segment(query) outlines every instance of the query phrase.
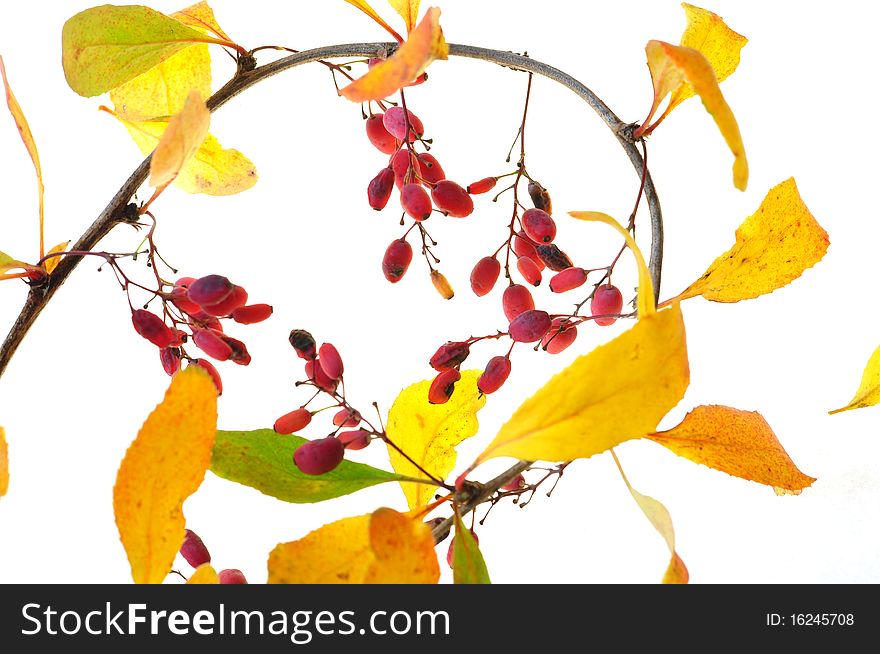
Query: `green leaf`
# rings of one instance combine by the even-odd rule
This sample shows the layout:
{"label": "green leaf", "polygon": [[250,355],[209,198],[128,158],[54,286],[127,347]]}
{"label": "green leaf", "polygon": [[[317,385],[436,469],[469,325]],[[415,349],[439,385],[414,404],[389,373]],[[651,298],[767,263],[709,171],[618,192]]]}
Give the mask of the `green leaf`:
{"label": "green leaf", "polygon": [[96,96],[113,89],[156,66],[178,52],[195,43],[212,43],[230,45],[229,42],[212,37],[185,25],[179,21],[144,6],[124,6],[102,5],[76,14],[65,23],[62,30],[62,64],[67,82],[74,91],[83,96]]}
{"label": "green leaf", "polygon": [[477,543],[471,531],[464,526],[458,513],[454,513],[455,535],[453,542],[453,575],[455,584],[487,584],[491,583],[486,565]]}
{"label": "green leaf", "polygon": [[303,474],[293,463],[293,452],[308,439],[293,435],[283,436],[270,429],[251,431],[218,431],[211,462],[210,470],[221,478],[255,488],[263,493],[284,501],[295,503],[314,503],[346,495],[377,484],[396,481],[413,480],[411,478],[374,468],[370,466],[345,460],[334,470],[319,476]]}

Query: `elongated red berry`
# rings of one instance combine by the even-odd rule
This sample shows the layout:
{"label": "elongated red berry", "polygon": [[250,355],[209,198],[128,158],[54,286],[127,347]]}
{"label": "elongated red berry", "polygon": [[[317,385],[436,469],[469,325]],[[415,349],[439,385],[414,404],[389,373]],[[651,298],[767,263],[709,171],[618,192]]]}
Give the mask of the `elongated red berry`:
{"label": "elongated red berry", "polygon": [[357,410],[344,408],[338,411],[334,416],[332,421],[334,425],[342,427],[355,427],[361,422],[362,418],[361,414]]}
{"label": "elongated red berry", "polygon": [[437,159],[429,153],[424,153],[417,156],[420,162],[421,177],[429,184],[436,184],[446,178],[444,170]]}
{"label": "elongated red berry", "polygon": [[454,296],[454,290],[447,278],[437,270],[431,270],[430,277],[433,285],[437,291],[445,300],[451,300]]}
{"label": "elongated red berry", "polygon": [[196,568],[206,563],[210,563],[211,559],[210,553],[199,536],[193,531],[186,529],[184,541],[180,549],[180,553],[190,566]]}
{"label": "elongated red berry", "polygon": [[224,331],[221,322],[216,317],[208,315],[208,314],[201,310],[198,313],[191,316],[193,320],[193,325],[206,329],[211,329],[222,333]]}
{"label": "elongated red berry", "polygon": [[369,206],[378,211],[384,209],[391,195],[394,185],[395,176],[394,172],[391,168],[387,167],[382,169],[368,185],[367,193]]}
{"label": "elongated red berry", "polygon": [[195,330],[193,336],[193,340],[196,346],[200,348],[205,354],[214,359],[220,361],[226,361],[231,357],[233,351],[231,345],[222,337],[224,336],[213,330],[206,329],[204,330]]}
{"label": "elongated red berry", "polygon": [[305,365],[305,371],[307,379],[312,382],[320,389],[332,394],[334,393],[338,385],[338,381],[329,377],[323,369],[318,358],[313,361],[307,361]]}
{"label": "elongated red berry", "polygon": [[512,240],[513,250],[517,257],[526,257],[532,260],[537,266],[540,271],[544,271],[545,265],[541,258],[538,256],[535,244],[528,237],[521,229]]}
{"label": "elongated red berry", "polygon": [[243,573],[237,569],[223,569],[218,573],[219,583],[223,585],[248,584],[248,583]]}
{"label": "elongated red berry", "polygon": [[559,272],[572,267],[573,264],[570,258],[554,244],[543,244],[536,247],[537,254],[547,267],[552,271]]}
{"label": "elongated red berry", "polygon": [[623,302],[623,298],[619,289],[615,286],[608,284],[604,284],[596,289],[595,293],[591,302],[591,311],[594,316],[605,316],[595,318],[594,321],[597,325],[604,326],[608,326],[616,322],[616,315],[621,313]]}
{"label": "elongated red berry", "polygon": [[189,285],[196,281],[193,277],[185,277],[178,280],[177,281],[171,291],[170,298],[173,304],[179,309],[185,313],[192,315],[201,311],[201,307],[190,299],[188,295],[188,289]]}
{"label": "elongated red berry", "polygon": [[552,214],[552,202],[549,194],[545,188],[539,183],[535,181],[531,181],[528,185],[528,192],[536,209],[544,210],[548,214]]}
{"label": "elongated red berry", "polygon": [[175,341],[175,335],[162,319],[149,311],[142,309],[137,309],[132,314],[132,321],[135,331],[144,338],[160,348],[164,348],[169,346]]}
{"label": "elongated red berry", "polygon": [[501,266],[496,257],[487,256],[479,260],[471,272],[470,279],[471,287],[474,293],[480,297],[484,296],[491,291],[499,278]]}
{"label": "elongated red berry", "polygon": [[248,351],[246,345],[241,341],[224,335],[224,340],[230,347],[232,351],[230,355],[229,360],[237,364],[247,366],[251,361],[251,356]]}
{"label": "elongated red berry", "polygon": [[521,314],[511,322],[508,330],[510,335],[511,339],[517,342],[529,343],[541,340],[551,327],[552,320],[547,312],[540,310],[530,310]]}
{"label": "elongated red berry", "polygon": [[208,305],[202,305],[203,309],[208,315],[218,317],[231,315],[237,309],[246,305],[248,298],[248,292],[242,287],[236,285],[225,299],[219,303]]}
{"label": "elongated red berry", "polygon": [[195,359],[191,361],[191,365],[195,365],[201,368],[207,372],[211,378],[217,390],[218,395],[222,395],[223,389],[222,380],[215,366],[205,359]]}
{"label": "elongated red berry", "polygon": [[533,260],[528,257],[519,257],[517,260],[517,269],[526,282],[534,286],[539,286],[542,279],[541,270]]}
{"label": "elongated red berry", "polygon": [[322,369],[330,379],[337,380],[342,378],[344,370],[343,362],[339,353],[336,347],[330,343],[325,343],[320,346],[318,353],[318,360]]}
{"label": "elongated red berry", "polygon": [[554,318],[552,322],[549,330],[543,337],[541,341],[542,348],[550,354],[557,354],[568,348],[575,340],[577,336],[577,326],[571,323],[566,318]]}
{"label": "elongated red berry", "polygon": [[385,113],[383,117],[383,123],[386,130],[395,138],[400,141],[404,140],[407,132],[406,125],[407,116],[408,116],[410,129],[409,138],[410,143],[415,141],[417,137],[421,137],[424,133],[423,123],[413,112],[409,111],[405,114],[403,107],[391,107]]}
{"label": "elongated red berry", "polygon": [[338,438],[330,436],[326,438],[304,442],[294,453],[293,459],[295,464],[301,472],[311,475],[321,475],[334,469],[344,460],[344,446]]}
{"label": "elongated red berry", "polygon": [[188,295],[190,300],[203,307],[207,305],[213,305],[221,302],[227,298],[233,290],[234,286],[226,277],[219,275],[213,274],[198,279],[190,284],[188,290]]}
{"label": "elongated red berry", "polygon": [[459,371],[455,369],[448,369],[439,373],[432,382],[429,388],[428,395],[429,404],[444,404],[449,400],[454,391],[455,383],[461,379],[461,375]]}
{"label": "elongated red berry", "polygon": [[533,208],[525,211],[521,218],[521,223],[526,234],[530,239],[536,243],[549,243],[553,241],[556,235],[556,227],[555,223],[548,213],[540,209]]}
{"label": "elongated red berry", "polygon": [[497,182],[497,178],[493,177],[488,177],[469,184],[466,191],[470,194],[480,194],[485,193],[494,188]]}
{"label": "elongated red berry", "polygon": [[507,483],[501,486],[501,490],[508,491],[512,491],[521,490],[526,487],[526,482],[522,474],[519,474]]}
{"label": "elongated red berry", "polygon": [[586,281],[588,277],[587,273],[583,268],[577,267],[570,267],[558,273],[551,278],[549,284],[551,291],[555,293],[563,293],[582,286]]}
{"label": "elongated red berry", "polygon": [[528,288],[521,285],[516,284],[508,286],[505,290],[502,297],[502,304],[505,315],[508,321],[512,321],[518,316],[526,311],[533,310],[535,306],[533,298]]}
{"label": "elongated red berry", "polygon": [[273,312],[273,306],[266,304],[255,304],[237,308],[231,314],[234,321],[241,324],[254,324],[264,321],[270,317]]}
{"label": "elongated red berry", "polygon": [[370,141],[377,149],[386,154],[392,154],[398,148],[398,142],[393,135],[390,134],[384,125],[384,114],[372,114],[365,122],[367,136]]}
{"label": "elongated red berry", "polygon": [[465,342],[455,342],[449,341],[438,349],[431,358],[429,362],[432,368],[439,371],[455,368],[465,361],[470,354],[469,343]]}
{"label": "elongated red berry", "polygon": [[491,394],[498,390],[508,378],[511,371],[511,360],[506,356],[494,356],[488,363],[484,371],[479,378],[477,384],[479,391],[485,394]]}
{"label": "elongated red berry", "polygon": [[160,351],[160,360],[165,371],[169,376],[173,376],[180,368],[180,350],[176,348],[162,348]]}
{"label": "elongated red berry", "polygon": [[473,211],[474,207],[473,200],[464,188],[456,183],[449,180],[443,180],[435,184],[430,194],[435,206],[441,211],[452,217],[461,218],[469,216]]}
{"label": "elongated red berry", "polygon": [[431,199],[427,192],[420,184],[408,183],[401,188],[400,197],[401,205],[408,215],[417,221],[422,221],[429,218],[433,210]]}
{"label": "elongated red berry", "polygon": [[389,282],[394,283],[398,282],[405,274],[413,258],[413,250],[409,243],[403,239],[397,239],[388,246],[382,261],[382,270],[385,277]]}
{"label": "elongated red berry", "polygon": [[420,180],[422,176],[421,165],[418,158],[414,153],[411,157],[409,150],[405,148],[401,148],[391,159],[390,164],[395,176],[395,185],[400,189],[406,183],[420,184]]}
{"label": "elongated red berry", "polygon": [[308,409],[301,407],[278,418],[274,424],[274,429],[278,434],[288,435],[299,431],[304,428],[311,422],[312,414]]}
{"label": "elongated red berry", "polygon": [[359,450],[363,449],[369,445],[371,441],[371,434],[367,430],[361,429],[356,430],[340,432],[337,437],[343,445],[346,450]]}
{"label": "elongated red berry", "polygon": [[316,344],[314,337],[308,331],[299,329],[293,329],[289,335],[289,342],[299,357],[306,360],[311,360],[315,359],[317,355]]}

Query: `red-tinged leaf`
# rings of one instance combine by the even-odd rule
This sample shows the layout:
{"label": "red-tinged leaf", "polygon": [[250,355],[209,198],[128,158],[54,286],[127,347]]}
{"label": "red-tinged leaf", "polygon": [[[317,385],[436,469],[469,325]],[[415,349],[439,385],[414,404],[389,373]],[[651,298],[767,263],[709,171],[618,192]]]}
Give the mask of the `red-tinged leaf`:
{"label": "red-tinged leaf", "polygon": [[354,6],[371,18],[378,24],[391,34],[399,43],[403,43],[403,38],[377,14],[375,10],[364,0],[344,0]]}
{"label": "red-tinged leaf", "polygon": [[436,59],[448,59],[448,47],[439,23],[440,9],[430,8],[418,26],[411,32],[407,41],[398,48],[391,57],[377,64],[365,75],[342,89],[339,93],[354,102],[364,102],[383,99],[395,93],[414,80]]}
{"label": "red-tinged leaf", "polygon": [[191,6],[171,14],[171,17],[188,26],[204,32],[212,34],[223,40],[232,42],[232,40],[219,25],[210,6],[204,0]]}
{"label": "red-tinged leaf", "polygon": [[405,21],[408,33],[412,31],[416,25],[420,6],[420,0],[388,0],[389,3]]}
{"label": "red-tinged leaf", "polygon": [[455,584],[491,584],[487,568],[478,544],[470,530],[465,527],[457,511],[454,515],[455,534],[453,545],[453,575]]}
{"label": "red-tinged leaf", "polygon": [[[19,260],[13,259],[3,252],[0,252],[0,280],[27,277],[35,275],[39,276],[47,274],[42,267],[29,264]],[[14,270],[21,270],[21,273],[10,273]]]}

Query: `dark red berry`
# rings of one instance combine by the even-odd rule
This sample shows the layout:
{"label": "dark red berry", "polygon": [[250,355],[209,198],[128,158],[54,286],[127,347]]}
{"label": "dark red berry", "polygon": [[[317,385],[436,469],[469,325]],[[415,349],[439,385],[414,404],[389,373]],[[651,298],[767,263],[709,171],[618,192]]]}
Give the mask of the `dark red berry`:
{"label": "dark red berry", "polygon": [[215,304],[201,306],[208,315],[218,317],[231,315],[237,309],[246,305],[248,297],[248,292],[242,287],[235,285],[229,295],[222,301]]}
{"label": "dark red berry", "polygon": [[307,361],[305,365],[305,372],[308,380],[312,382],[320,389],[332,394],[334,393],[338,385],[338,381],[329,377],[324,371],[318,358],[313,361]]}
{"label": "dark red berry", "polygon": [[383,123],[386,130],[395,138],[400,141],[404,140],[407,132],[406,123],[408,117],[410,126],[409,141],[411,143],[424,134],[424,129],[422,121],[414,114],[409,110],[405,115],[403,107],[391,107],[385,113],[383,117]]}
{"label": "dark red berry", "polygon": [[421,172],[421,166],[418,158],[414,154],[411,158],[409,150],[405,148],[401,148],[391,159],[390,166],[395,174],[395,184],[398,188],[402,188],[405,183],[409,183],[420,184]]}
{"label": "dark red berry", "polygon": [[428,184],[435,184],[445,179],[445,173],[439,162],[434,156],[429,153],[424,153],[417,156],[420,162],[420,168],[422,177]]}
{"label": "dark red berry", "polygon": [[473,200],[468,194],[466,190],[456,183],[449,180],[442,180],[435,185],[432,190],[431,196],[435,206],[441,211],[452,217],[461,218],[469,216],[473,211],[474,207]]}
{"label": "dark red berry", "polygon": [[203,307],[207,305],[214,305],[221,302],[227,298],[233,290],[234,286],[226,277],[214,274],[197,279],[189,285],[188,294],[190,300]]}
{"label": "dark red berry", "polygon": [[311,360],[315,359],[317,355],[316,344],[314,337],[308,331],[299,329],[293,329],[289,335],[289,342],[299,357],[306,360]]}
{"label": "dark red berry", "polygon": [[160,351],[160,359],[164,370],[169,376],[173,376],[180,368],[180,350],[176,348],[162,348]]}
{"label": "dark red berry", "polygon": [[534,286],[539,286],[542,278],[541,270],[535,262],[528,257],[519,257],[517,260],[517,269],[520,273],[526,282]]}
{"label": "dark red berry", "polygon": [[342,427],[355,427],[361,422],[362,418],[361,414],[353,409],[342,408],[333,416],[333,424]]}
{"label": "dark red berry", "polygon": [[395,174],[391,168],[386,167],[382,169],[368,185],[367,193],[369,205],[376,211],[380,211],[386,206],[394,187]]}
{"label": "dark red berry", "polygon": [[132,312],[132,321],[135,331],[144,338],[160,348],[168,347],[175,341],[175,335],[162,319],[149,311],[143,309],[139,309]]}
{"label": "dark red berry", "polygon": [[440,347],[431,358],[429,363],[434,370],[442,371],[457,367],[469,357],[469,344],[466,342],[448,342]]}
{"label": "dark red berry", "polygon": [[467,192],[470,194],[480,194],[485,193],[494,188],[497,182],[497,178],[493,177],[487,177],[471,184],[467,188]]}
{"label": "dark red berry", "polygon": [[570,267],[558,273],[551,278],[549,284],[551,291],[555,293],[562,293],[579,287],[585,283],[588,277],[587,273],[583,268],[577,267]]}
{"label": "dark red berry", "polygon": [[479,391],[485,394],[490,394],[498,390],[504,383],[507,379],[511,371],[511,364],[510,359],[506,356],[494,356],[488,363],[484,371],[479,378],[477,384]]}
{"label": "dark red berry", "polygon": [[394,283],[398,282],[405,274],[413,258],[413,251],[408,242],[403,239],[397,239],[390,244],[386,250],[382,263],[382,270],[385,277],[389,282]]}
{"label": "dark red berry", "polygon": [[230,344],[224,339],[223,335],[213,330],[204,329],[206,330],[195,330],[193,336],[194,343],[198,347],[206,354],[210,357],[219,361],[227,361],[232,355],[233,350]]}
{"label": "dark red berry", "polygon": [[439,373],[432,382],[429,388],[428,395],[429,404],[444,404],[449,400],[454,391],[455,383],[461,379],[461,375],[459,371],[455,369],[448,369]]}
{"label": "dark red berry", "polygon": [[521,230],[512,240],[513,248],[514,253],[519,257],[526,257],[530,259],[537,265],[538,269],[542,271],[546,267],[541,258],[538,256],[535,244],[528,238],[524,231]]}
{"label": "dark red berry", "polygon": [[224,335],[224,339],[231,349],[229,360],[240,365],[248,365],[251,361],[251,357],[244,343],[236,339]]}
{"label": "dark red berry", "polygon": [[288,435],[299,431],[304,428],[311,422],[312,414],[308,409],[301,407],[278,418],[274,424],[274,429],[278,434]]}
{"label": "dark red berry", "polygon": [[371,441],[371,434],[367,430],[361,429],[356,430],[340,432],[337,437],[342,443],[345,449],[350,450],[359,450],[363,449],[369,445]]}
{"label": "dark red berry", "polygon": [[190,363],[199,367],[206,371],[211,378],[217,390],[218,395],[222,395],[223,389],[222,380],[215,366],[205,359],[194,359]]}
{"label": "dark red berry", "polygon": [[623,302],[623,298],[619,288],[609,284],[604,284],[596,289],[595,293],[591,302],[591,311],[594,316],[605,316],[595,318],[594,321],[597,325],[604,326],[608,326],[612,324],[617,320],[616,315],[621,313]]}
{"label": "dark red berry", "polygon": [[520,285],[512,285],[507,287],[503,294],[502,300],[503,310],[508,321],[512,321],[518,316],[526,311],[533,310],[535,306],[533,298],[527,287]]}
{"label": "dark red berry", "polygon": [[528,192],[536,209],[544,210],[548,214],[552,214],[552,202],[549,194],[545,188],[539,183],[535,181],[531,181],[528,185]]}
{"label": "dark red berry", "polygon": [[383,122],[384,114],[373,114],[365,122],[366,132],[369,140],[377,149],[386,154],[392,154],[398,148],[398,142],[393,135],[391,135],[385,127]]}
{"label": "dark red berry", "polygon": [[344,370],[343,362],[339,353],[336,347],[329,343],[325,343],[320,346],[318,353],[318,360],[322,369],[330,379],[337,380],[342,378]]}
{"label": "dark red berry", "polygon": [[322,439],[308,441],[299,446],[294,453],[293,459],[295,464],[301,472],[311,475],[321,475],[334,469],[344,460],[344,446],[338,438],[330,436]]}
{"label": "dark red berry", "polygon": [[556,235],[556,227],[555,223],[548,213],[540,209],[533,208],[525,211],[522,216],[521,221],[524,231],[529,238],[536,243],[549,243],[553,241]]}
{"label": "dark red berry", "polygon": [[531,310],[523,313],[518,316],[510,323],[509,332],[511,339],[517,342],[529,343],[539,341],[547,333],[551,326],[552,320],[547,312],[540,310]]}
{"label": "dark red berry", "polygon": [[400,197],[401,205],[408,215],[417,221],[423,221],[430,217],[433,210],[431,199],[427,192],[421,185],[413,183],[407,183],[401,188]]}
{"label": "dark red berry", "polygon": [[501,265],[495,257],[488,256],[479,260],[471,272],[470,279],[471,287],[474,293],[480,297],[484,296],[490,292],[496,283],[500,273]]}
{"label": "dark red berry", "polygon": [[249,584],[241,571],[237,569],[225,569],[218,572],[219,583],[224,585],[241,584]]}
{"label": "dark red berry", "polygon": [[541,347],[550,354],[557,354],[568,348],[575,340],[577,336],[577,326],[570,323],[567,319],[561,318],[554,318],[551,324],[550,330],[544,335],[541,341]]}
{"label": "dark red berry", "polygon": [[199,536],[193,531],[186,529],[184,541],[180,549],[180,553],[190,566],[196,568],[206,563],[210,563],[211,559],[210,553]]}
{"label": "dark red berry", "polygon": [[573,264],[570,258],[554,244],[545,244],[536,246],[537,254],[547,267],[552,271],[559,272],[572,267]]}
{"label": "dark red berry", "polygon": [[273,306],[266,304],[255,304],[237,308],[231,314],[234,321],[241,324],[255,324],[266,320],[273,314]]}

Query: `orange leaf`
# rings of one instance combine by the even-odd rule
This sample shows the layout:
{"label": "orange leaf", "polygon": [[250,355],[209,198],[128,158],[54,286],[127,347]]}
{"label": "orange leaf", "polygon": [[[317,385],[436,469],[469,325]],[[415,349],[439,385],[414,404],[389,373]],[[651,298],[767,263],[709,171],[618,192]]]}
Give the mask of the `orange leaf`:
{"label": "orange leaf", "polygon": [[748,178],[748,166],[742,139],[736,119],[721,92],[711,65],[700,52],[692,48],[672,45],[661,41],[653,40],[648,42],[646,49],[648,63],[654,86],[654,102],[642,128],[638,129],[635,135],[649,134],[658,126],[659,120],[649,127],[649,122],[665,97],[671,93],[675,94],[684,84],[689,83],[702,100],[705,107],[712,116],[735,157],[733,169],[734,185],[740,190],[746,190]]}
{"label": "orange leaf", "polygon": [[802,473],[790,458],[765,420],[759,413],[744,411],[724,406],[711,405],[695,407],[681,423],[672,429],[647,436],[682,457],[737,477],[793,492],[799,492],[813,483],[815,479]]}
{"label": "orange leaf", "polygon": [[150,183],[154,188],[162,189],[175,180],[180,171],[199,149],[207,136],[210,123],[210,113],[197,90],[189,94],[181,112],[171,118],[152,156],[150,171]]}
{"label": "orange leaf", "polygon": [[404,20],[406,24],[408,33],[412,31],[416,24],[419,12],[420,0],[388,0],[390,4]]}
{"label": "orange leaf", "polygon": [[385,507],[371,514],[344,519],[326,525],[297,541],[280,544],[270,553],[268,564],[268,583],[286,583],[309,584],[319,583],[348,584],[378,583],[387,584],[437,583],[440,574],[432,531],[422,520],[422,513],[406,514]]}
{"label": "orange leaf", "polygon": [[222,29],[217,22],[211,7],[204,0],[191,6],[174,13],[169,16],[184,24],[204,32],[213,34],[222,40],[232,42],[232,40]]}
{"label": "orange leaf", "polygon": [[113,500],[116,523],[131,566],[133,579],[137,583],[160,583],[169,572],[185,536],[185,522],[182,510],[182,503],[199,488],[209,464],[216,432],[217,412],[217,391],[208,374],[196,366],[191,366],[175,375],[163,400],[148,418],[126,453],[118,471]]}
{"label": "orange leaf", "polygon": [[5,430],[0,426],[0,497],[4,496],[8,490],[9,480],[9,471],[8,448],[5,436]]}
{"label": "orange leaf", "polygon": [[0,57],[0,73],[5,87],[7,104],[13,118],[36,171],[39,208],[39,249],[40,259],[44,254],[44,187],[40,162],[36,144],[25,116],[13,93],[8,81],[5,66],[1,55]]}
{"label": "orange leaf", "polygon": [[[43,265],[47,274],[51,274],[63,258],[60,256],[53,256],[53,257],[46,259]],[[55,246],[48,251],[47,256],[50,255],[64,252],[70,243],[69,240]]]}
{"label": "orange leaf", "polygon": [[403,38],[389,25],[384,21],[368,3],[363,0],[344,0],[360,10],[375,21],[393,36],[399,43],[403,43]]}
{"label": "orange leaf", "polygon": [[770,190],[755,214],[746,219],[736,231],[736,241],[732,248],[717,258],[701,277],[675,298],[665,301],[663,305],[700,295],[711,301],[732,303],[769,293],[788,284],[822,259],[829,245],[828,235],[809,211],[800,196],[794,179],[790,178]]}
{"label": "orange leaf", "polygon": [[436,59],[448,59],[448,47],[439,24],[440,9],[430,8],[418,26],[411,32],[407,41],[398,48],[391,57],[377,64],[363,76],[341,90],[340,94],[354,102],[364,102],[383,99],[395,93],[414,80]]}
{"label": "orange leaf", "polygon": [[188,579],[186,583],[188,585],[202,585],[219,584],[219,577],[217,572],[211,565],[210,563],[204,563],[198,567]]}

